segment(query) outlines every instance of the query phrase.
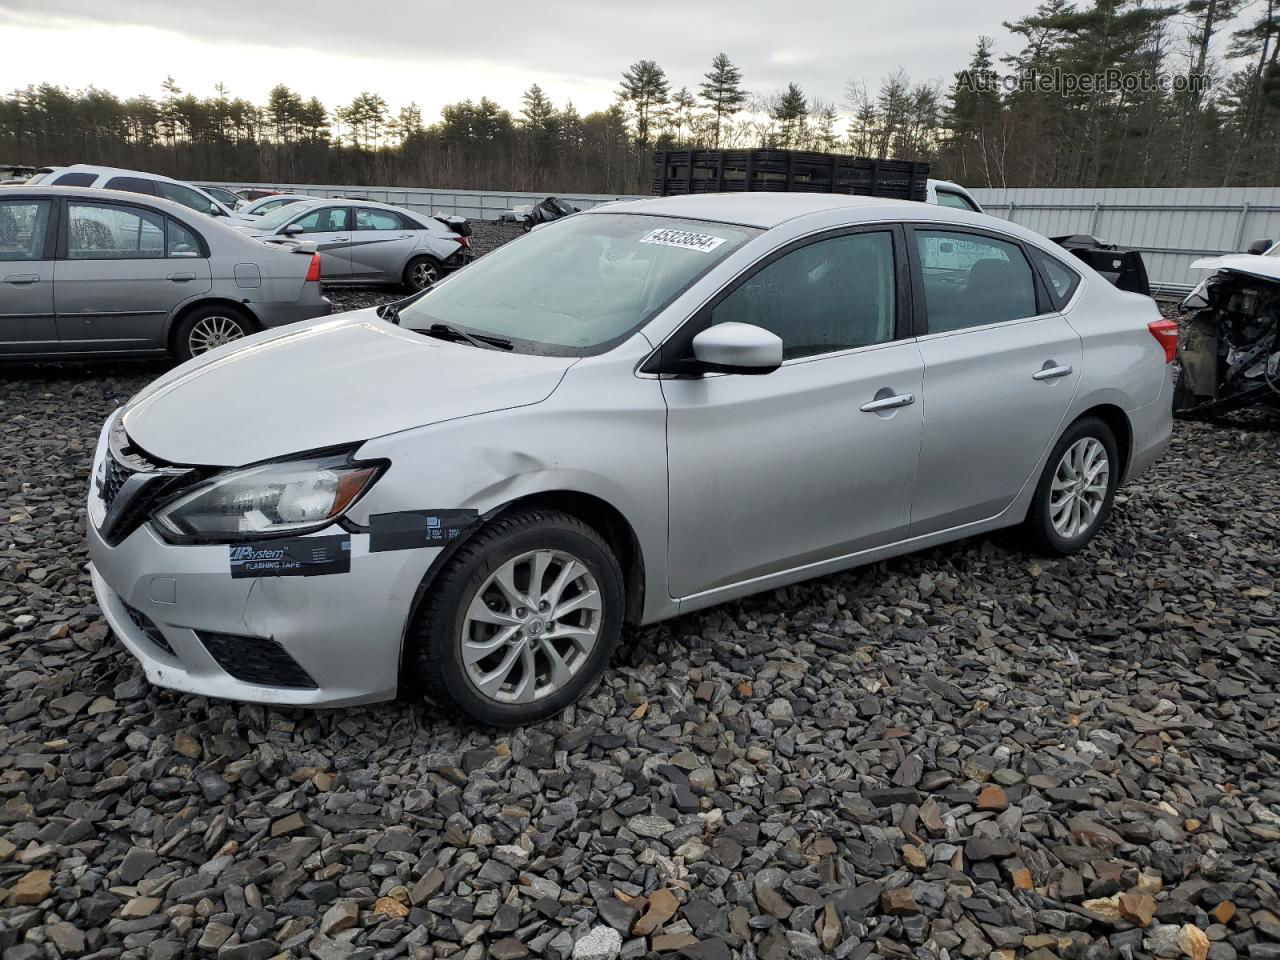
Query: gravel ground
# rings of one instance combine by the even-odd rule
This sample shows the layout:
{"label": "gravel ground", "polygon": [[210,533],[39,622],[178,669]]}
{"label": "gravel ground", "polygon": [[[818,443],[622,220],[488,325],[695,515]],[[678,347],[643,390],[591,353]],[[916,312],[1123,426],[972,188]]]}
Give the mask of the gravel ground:
{"label": "gravel ground", "polygon": [[96,432],[108,411],[162,370],[157,364],[11,368],[0,383],[0,829],[0,946],[5,960],[86,956],[258,960],[274,957],[616,958],[652,954],[706,958],[1141,958],[1280,960],[1280,615],[1277,610],[1280,444],[1274,421],[1245,429],[1181,423],[1162,463],[1121,493],[1109,525],[1085,553],[1065,561],[1030,557],[983,538],[759,596],[633,633],[598,691],[558,720],[500,735],[457,723],[427,704],[400,702],[330,712],[275,710],[153,690],[99,618],[84,565],[82,501]]}

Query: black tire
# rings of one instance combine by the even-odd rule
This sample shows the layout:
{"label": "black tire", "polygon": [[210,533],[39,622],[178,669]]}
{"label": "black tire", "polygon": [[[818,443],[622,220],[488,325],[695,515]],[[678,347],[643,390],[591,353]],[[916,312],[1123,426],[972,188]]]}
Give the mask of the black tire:
{"label": "black tire", "polygon": [[253,323],[239,309],[219,304],[211,304],[194,308],[178,323],[172,336],[171,353],[177,362],[184,362],[220,344],[211,342],[210,336],[216,329],[228,330],[230,339],[225,342],[251,335],[255,329]]}
{"label": "black tire", "polygon": [[[1119,459],[1117,443],[1110,427],[1097,417],[1087,417],[1077,421],[1066,430],[1050,453],[1022,528],[1023,538],[1031,549],[1052,556],[1066,556],[1083,549],[1102,527],[1110,511],[1123,465]],[[1106,489],[1100,506],[1092,520],[1086,527],[1070,536],[1065,536],[1056,528],[1050,516],[1051,486],[1059,466],[1068,450],[1089,437],[1101,443],[1108,461],[1108,473]]]}
{"label": "black tire", "polygon": [[418,292],[427,288],[440,280],[444,274],[444,269],[440,261],[433,257],[427,256],[420,256],[412,259],[405,267],[402,279],[402,284],[406,290],[412,293]]}
{"label": "black tire", "polygon": [[[615,555],[600,535],[581,520],[558,511],[530,509],[505,514],[489,522],[466,541],[430,584],[423,602],[408,631],[409,653],[405,664],[413,673],[411,688],[420,690],[437,703],[454,706],[478,722],[498,727],[512,727],[536,722],[559,712],[577,700],[597,682],[607,668],[621,632],[624,600],[623,575]],[[561,687],[529,703],[505,703],[482,693],[468,673],[462,659],[463,635],[468,607],[489,578],[502,565],[530,551],[547,549],[566,552],[586,566],[598,585],[601,603],[598,639],[583,662]]]}
{"label": "black tire", "polygon": [[529,233],[535,225],[531,217],[526,217],[521,223],[522,232]]}

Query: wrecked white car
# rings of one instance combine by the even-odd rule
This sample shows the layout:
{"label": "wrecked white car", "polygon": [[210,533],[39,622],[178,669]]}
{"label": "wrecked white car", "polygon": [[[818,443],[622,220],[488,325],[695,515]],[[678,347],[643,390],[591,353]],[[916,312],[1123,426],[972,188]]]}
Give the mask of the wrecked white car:
{"label": "wrecked white car", "polygon": [[1215,271],[1183,301],[1178,354],[1177,384],[1174,393],[1174,412],[1185,417],[1214,417],[1250,406],[1280,404],[1280,245],[1260,240],[1250,247],[1252,252],[1194,261],[1191,268]]}

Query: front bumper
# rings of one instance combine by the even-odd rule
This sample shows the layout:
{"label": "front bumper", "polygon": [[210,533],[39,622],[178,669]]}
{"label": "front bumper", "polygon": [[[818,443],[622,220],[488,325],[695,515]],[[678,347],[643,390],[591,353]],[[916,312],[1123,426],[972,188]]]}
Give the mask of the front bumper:
{"label": "front bumper", "polygon": [[[397,690],[402,639],[415,594],[438,548],[369,553],[368,534],[350,533],[350,571],[312,576],[231,577],[228,545],[174,545],[165,541],[146,523],[113,547],[97,532],[106,511],[94,484],[89,492],[87,533],[93,586],[104,617],[124,646],[140,661],[149,680],[158,686],[212,697],[284,705],[333,706],[389,699]],[[264,646],[284,653],[314,684],[300,687],[285,673],[274,683],[256,653]],[[243,644],[245,662],[255,659],[254,669],[239,669],[237,641]],[[106,430],[95,457],[95,469],[105,453]],[[314,537],[344,533],[332,526]],[[244,674],[253,673],[256,682],[245,682]]]}

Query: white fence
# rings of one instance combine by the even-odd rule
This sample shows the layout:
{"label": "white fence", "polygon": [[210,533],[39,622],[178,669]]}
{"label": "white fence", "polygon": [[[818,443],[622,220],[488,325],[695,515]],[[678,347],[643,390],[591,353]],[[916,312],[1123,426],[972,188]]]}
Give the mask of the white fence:
{"label": "white fence", "polygon": [[[1191,262],[1201,257],[1242,251],[1256,238],[1280,239],[1280,187],[1264,188],[974,189],[973,194],[990,214],[1016,222],[1047,236],[1086,233],[1142,252],[1154,289],[1165,294],[1186,293],[1203,275],[1189,269]],[[429,214],[459,215],[478,220],[494,220],[513,206],[537,202],[547,194],[347,185],[225,183],[226,188],[268,188],[320,197],[362,196]],[[636,197],[592,194],[557,194],[583,209],[611,201]]]}

